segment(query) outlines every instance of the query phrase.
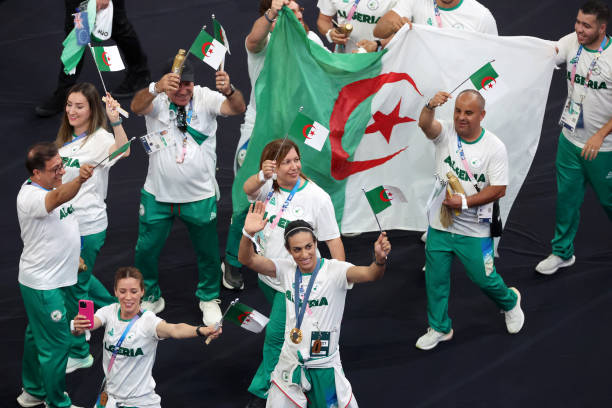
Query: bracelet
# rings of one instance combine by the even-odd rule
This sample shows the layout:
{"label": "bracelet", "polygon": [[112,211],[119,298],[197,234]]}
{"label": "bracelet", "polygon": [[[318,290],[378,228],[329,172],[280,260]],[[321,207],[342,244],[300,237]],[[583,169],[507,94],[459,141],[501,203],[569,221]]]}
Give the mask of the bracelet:
{"label": "bracelet", "polygon": [[272,19],[268,16],[268,12],[272,9],[268,9],[268,11],[267,9],[265,13],[264,11],[264,16],[267,21],[271,24],[275,22],[276,20],[276,18]]}
{"label": "bracelet", "polygon": [[195,330],[197,335],[200,337],[206,337],[206,335],[205,335],[200,332],[200,328],[205,327],[204,325],[201,325],[197,326]]}
{"label": "bracelet", "polygon": [[430,104],[431,100],[425,105],[425,109],[426,108],[429,110],[434,110],[435,108],[435,106],[431,106]]}
{"label": "bracelet", "polygon": [[223,95],[227,98],[229,98],[235,93],[236,89],[234,85],[230,83],[230,89],[231,89],[230,93],[226,94]]}
{"label": "bracelet", "polygon": [[387,258],[385,257],[384,261],[381,263],[379,263],[376,257],[376,254],[374,254],[373,257],[373,262],[378,266],[385,266],[386,264],[386,262]]}
{"label": "bracelet", "polygon": [[112,122],[110,123],[111,127],[115,127],[121,125],[122,123],[122,118],[119,116],[118,120],[116,122]]}
{"label": "bracelet", "polygon": [[263,170],[261,169],[258,174],[258,180],[263,183],[267,182],[266,181],[266,178],[265,178]]}
{"label": "bracelet", "polygon": [[330,28],[327,32],[325,36],[326,36],[327,40],[331,43],[333,43],[333,41],[330,34],[333,29],[334,28]]}

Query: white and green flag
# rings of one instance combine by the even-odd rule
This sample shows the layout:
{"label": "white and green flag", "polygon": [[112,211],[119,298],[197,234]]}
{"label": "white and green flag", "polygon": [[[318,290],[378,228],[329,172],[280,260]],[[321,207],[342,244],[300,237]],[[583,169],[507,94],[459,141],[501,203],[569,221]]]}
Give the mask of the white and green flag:
{"label": "white and green flag", "polygon": [[299,145],[302,143],[313,148],[318,151],[321,151],[329,134],[329,130],[319,122],[313,120],[299,111],[288,132],[292,139]]}
{"label": "white and green flag", "polygon": [[231,304],[225,315],[224,320],[229,321],[249,331],[257,333],[261,332],[267,324],[269,320],[267,317],[246,305],[237,302]]}
{"label": "white and green flag", "polygon": [[99,71],[119,71],[125,69],[125,67],[120,55],[118,48],[115,44],[114,46],[92,47],[92,52],[94,56],[95,61]]}
{"label": "white and green flag", "polygon": [[209,65],[214,69],[217,70],[225,56],[226,48],[224,45],[214,38],[204,30],[201,30],[191,47],[189,51],[199,59]]}
{"label": "white and green flag", "polygon": [[[244,163],[238,173],[233,186],[234,210],[241,210],[247,203],[242,187],[246,178],[258,171],[260,155],[267,142],[284,137],[292,126],[299,108],[330,131],[320,151],[301,146],[302,171],[331,195],[341,232],[347,233],[379,230],[367,201],[363,199],[362,186],[393,185],[404,193],[407,204],[390,206],[380,217],[383,229],[425,230],[427,226],[426,204],[434,183],[435,163],[433,143],[424,136],[417,123],[421,110],[428,100],[440,90],[449,91],[474,74],[490,61],[496,78],[487,67],[479,73],[494,79],[480,77],[480,84],[489,85],[511,84],[494,99],[488,98],[483,126],[497,135],[506,144],[511,171],[506,195],[501,201],[501,212],[505,220],[529,169],[537,148],[554,64],[555,49],[553,43],[531,37],[500,37],[460,30],[445,30],[417,25],[411,30],[404,28],[398,32],[382,53],[331,54],[308,39],[302,26],[288,8],[282,8],[266,53],[266,62],[254,89],[257,105],[257,116]],[[453,100],[436,110],[436,118],[452,121],[454,104]],[[468,80],[465,85],[474,88],[473,82]]]}

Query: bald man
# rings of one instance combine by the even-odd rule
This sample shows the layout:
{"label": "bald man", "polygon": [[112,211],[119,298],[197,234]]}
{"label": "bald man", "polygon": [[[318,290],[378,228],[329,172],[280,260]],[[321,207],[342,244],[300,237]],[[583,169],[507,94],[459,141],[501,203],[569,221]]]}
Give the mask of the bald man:
{"label": "bald man", "polygon": [[[445,190],[440,188],[428,208],[429,220],[428,238],[426,245],[426,269],[425,273],[428,304],[427,308],[429,325],[427,332],[417,340],[416,347],[425,350],[433,349],[440,341],[450,340],[454,334],[448,314],[448,301],[450,290],[450,271],[453,257],[457,256],[464,266],[469,277],[504,313],[508,333],[518,333],[524,324],[524,315],[520,305],[520,294],[516,288],[508,288],[494,267],[493,241],[490,230],[491,210],[494,201],[504,196],[508,180],[508,159],[505,145],[497,136],[480,126],[485,116],[485,100],[479,92],[474,90],[465,90],[458,95],[455,102],[453,122],[435,120],[435,109],[448,101],[452,96],[445,92],[438,92],[421,111],[418,125],[435,146],[436,170],[438,177],[445,180],[450,172],[458,179],[464,192],[443,196]],[[451,209],[451,223],[445,227],[441,222],[440,213],[442,205]],[[439,180],[436,187],[445,186]]]}

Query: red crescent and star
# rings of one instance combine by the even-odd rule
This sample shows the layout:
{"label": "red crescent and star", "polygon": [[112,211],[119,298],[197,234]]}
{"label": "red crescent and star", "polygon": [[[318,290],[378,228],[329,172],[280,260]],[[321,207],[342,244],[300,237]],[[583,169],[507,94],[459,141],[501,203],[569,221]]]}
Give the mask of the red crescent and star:
{"label": "red crescent and star", "polygon": [[365,133],[368,134],[379,131],[389,144],[390,139],[393,128],[396,124],[412,122],[416,120],[409,117],[400,117],[399,112],[401,103],[401,99],[391,113],[387,114],[377,111],[373,116],[374,122],[366,128]]}
{"label": "red crescent and star", "polygon": [[[496,84],[496,79],[490,76],[489,76],[482,78],[481,85],[482,89],[493,88],[493,85]],[[484,83],[488,81],[490,82],[486,83]]]}
{"label": "red crescent and star", "polygon": [[314,126],[311,124],[309,124],[304,126],[302,131],[303,135],[306,139],[310,139],[312,138],[310,136],[314,135]]}
{"label": "red crescent and star", "polygon": [[110,67],[110,59],[107,55],[107,53],[106,51],[102,53],[102,57],[103,63],[109,67]]}
{"label": "red crescent and star", "polygon": [[[392,194],[385,189],[383,188],[380,193],[380,197],[381,201],[388,202],[390,202],[392,199]],[[386,194],[389,198],[385,198],[385,192]]]}
{"label": "red crescent and star", "polygon": [[[202,46],[201,50],[203,55],[206,56],[212,54],[214,45],[213,44],[212,42],[205,42]],[[207,46],[209,46],[208,48],[207,50]]]}
{"label": "red crescent and star", "polygon": [[242,323],[243,323],[246,318],[247,320],[252,312],[250,310],[239,315],[237,318],[241,324]]}
{"label": "red crescent and star", "polygon": [[[342,180],[353,174],[367,170],[385,163],[406,149],[406,147],[381,158],[359,161],[352,161],[348,160],[353,151],[349,154],[342,146],[342,139],[344,135],[344,127],[353,111],[366,99],[380,90],[384,84],[406,81],[411,85],[418,94],[422,96],[411,76],[405,73],[390,72],[351,83],[342,88],[334,105],[330,120],[331,168],[331,176],[337,180]],[[409,122],[408,118],[399,118],[399,105],[388,115],[377,112],[374,116],[375,122],[368,127],[373,133],[374,129],[380,131],[389,142],[390,130],[394,125],[393,120],[398,123]]]}

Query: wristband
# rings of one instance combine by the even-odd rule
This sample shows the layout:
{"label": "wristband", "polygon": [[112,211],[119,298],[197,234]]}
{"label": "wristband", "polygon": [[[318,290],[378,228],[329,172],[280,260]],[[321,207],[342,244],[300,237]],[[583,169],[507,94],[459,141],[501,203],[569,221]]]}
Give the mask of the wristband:
{"label": "wristband", "polygon": [[71,332],[75,332],[74,321],[75,320],[70,320],[70,330]]}
{"label": "wristband", "polygon": [[148,89],[149,93],[153,95],[154,96],[156,96],[160,93],[156,91],[156,82],[151,82]]}
{"label": "wristband", "polygon": [[327,39],[330,43],[333,43],[333,41],[330,34],[333,29],[334,28],[330,28],[325,35]]}
{"label": "wristband", "polygon": [[261,169],[258,174],[258,180],[263,183],[265,183],[266,179],[264,175],[263,169],[262,171]]}
{"label": "wristband", "polygon": [[229,98],[235,93],[236,89],[234,85],[230,83],[230,86],[231,90],[228,94],[224,94],[225,97],[228,98]]}
{"label": "wristband", "polygon": [[254,236],[249,235],[247,231],[246,231],[243,226],[242,233],[243,235],[253,241],[255,239]]}
{"label": "wristband", "polygon": [[382,50],[383,47],[382,42],[378,39],[375,40],[375,41],[377,45],[377,50],[375,51],[379,51]]}
{"label": "wristband", "polygon": [[465,195],[461,193],[458,194],[462,197],[461,198],[462,205],[461,208],[462,210],[466,210],[468,209],[467,200]]}
{"label": "wristband", "polygon": [[385,266],[386,264],[386,262],[387,258],[385,257],[384,261],[381,263],[378,262],[376,256],[376,254],[374,254],[373,257],[373,262],[378,266]]}
{"label": "wristband", "polygon": [[435,106],[431,106],[430,104],[431,100],[430,101],[429,100],[425,106],[425,108],[427,108],[429,110],[434,110],[435,108]]}
{"label": "wristband", "polygon": [[272,9],[268,9],[264,14],[265,19],[271,24],[275,22],[276,20],[276,18],[272,19],[268,16],[268,12]]}
{"label": "wristband", "polygon": [[206,337],[206,335],[205,335],[200,332],[200,328],[205,327],[204,325],[201,325],[197,326],[195,330],[197,335],[200,337]]}
{"label": "wristband", "polygon": [[122,124],[122,119],[120,116],[116,122],[112,122],[110,123],[111,127],[114,127],[118,126]]}

